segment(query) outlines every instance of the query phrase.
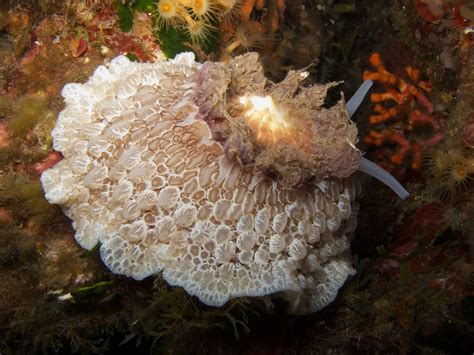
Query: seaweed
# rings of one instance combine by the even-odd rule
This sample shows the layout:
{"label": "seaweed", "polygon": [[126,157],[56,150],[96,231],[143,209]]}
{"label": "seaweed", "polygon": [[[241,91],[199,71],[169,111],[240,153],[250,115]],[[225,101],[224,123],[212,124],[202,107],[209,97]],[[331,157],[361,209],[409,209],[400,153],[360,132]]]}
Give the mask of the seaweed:
{"label": "seaweed", "polygon": [[22,238],[25,238],[25,234],[15,225],[2,222],[0,222],[0,270],[12,268],[15,264],[21,257],[21,252],[24,252],[21,247]]}
{"label": "seaweed", "polygon": [[168,58],[174,58],[176,54],[182,53],[183,52],[192,51],[192,47],[188,44],[191,42],[189,37],[186,33],[184,29],[180,29],[172,27],[164,27],[160,29],[158,28],[155,29],[154,33],[160,44],[160,48],[164,54]]}
{"label": "seaweed", "polygon": [[242,335],[250,332],[249,324],[250,318],[257,317],[261,314],[267,314],[272,311],[272,304],[270,300],[264,297],[260,299],[239,298],[230,301],[224,306],[217,308],[205,306],[194,298],[187,295],[183,289],[176,287],[169,287],[161,277],[156,277],[154,284],[155,293],[151,302],[141,315],[139,324],[145,335],[153,337],[153,348],[174,353],[189,352],[191,348],[193,352],[203,352],[206,340],[212,332],[214,338],[217,333],[231,343],[233,340],[228,338],[226,330],[230,330],[235,340],[239,340]]}
{"label": "seaweed", "polygon": [[153,10],[154,8],[155,3],[156,5],[157,0],[135,0],[132,5],[133,10],[141,12],[149,12]]}
{"label": "seaweed", "polygon": [[101,245],[101,242],[97,242],[97,244],[90,250],[86,250],[81,253],[79,257],[80,258],[87,258],[98,253],[99,250]]}
{"label": "seaweed", "polygon": [[78,288],[70,292],[72,298],[72,302],[76,303],[78,302],[80,303],[91,302],[91,300],[95,300],[100,299],[104,302],[104,299],[110,291],[112,286],[114,285],[114,281],[101,281],[91,285]]}
{"label": "seaweed", "polygon": [[120,0],[116,0],[115,3],[115,10],[119,19],[119,23],[120,29],[124,32],[130,32],[133,26],[133,14],[132,9],[128,6],[124,4]]}
{"label": "seaweed", "polygon": [[4,95],[0,95],[0,118],[5,118],[7,117],[12,113],[13,107],[11,100],[6,96]]}
{"label": "seaweed", "polygon": [[44,197],[42,188],[38,181],[35,181],[25,175],[15,174],[6,174],[0,177],[0,205],[6,205],[18,218],[23,219],[32,218],[40,224],[48,225],[48,229],[55,228],[58,223],[65,221],[65,218],[57,206],[50,205]]}
{"label": "seaweed", "polygon": [[48,107],[48,102],[44,96],[36,95],[22,97],[18,102],[15,103],[12,115],[8,120],[8,131],[15,137],[23,137],[35,127],[40,121],[54,118]]}

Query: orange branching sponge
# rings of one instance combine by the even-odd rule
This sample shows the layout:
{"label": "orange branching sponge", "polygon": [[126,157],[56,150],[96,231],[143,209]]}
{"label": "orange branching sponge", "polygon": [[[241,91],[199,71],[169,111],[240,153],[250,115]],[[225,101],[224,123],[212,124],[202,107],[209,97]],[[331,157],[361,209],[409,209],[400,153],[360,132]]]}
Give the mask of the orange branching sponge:
{"label": "orange branching sponge", "polygon": [[[422,153],[426,149],[431,148],[439,143],[443,138],[441,133],[442,125],[439,119],[434,113],[433,103],[424,95],[432,89],[432,82],[421,80],[420,70],[409,66],[405,69],[407,77],[406,79],[397,76],[386,69],[378,53],[373,53],[370,57],[370,62],[377,71],[365,71],[363,75],[364,80],[370,79],[383,85],[385,92],[371,94],[370,99],[374,104],[373,113],[369,118],[369,123],[375,126],[364,139],[366,144],[376,147],[378,151],[376,155],[380,165],[398,175],[403,175],[407,168],[415,170],[420,169]],[[430,127],[434,133],[433,137],[426,138],[418,136],[417,128]]]}

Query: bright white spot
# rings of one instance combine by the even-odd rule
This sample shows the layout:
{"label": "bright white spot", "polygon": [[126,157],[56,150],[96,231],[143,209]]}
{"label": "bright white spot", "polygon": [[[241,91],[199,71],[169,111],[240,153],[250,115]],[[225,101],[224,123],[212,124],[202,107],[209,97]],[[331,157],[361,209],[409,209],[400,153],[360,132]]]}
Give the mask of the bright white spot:
{"label": "bright white spot", "polygon": [[[284,114],[276,105],[272,97],[268,95],[264,97],[258,96],[242,96],[239,100],[242,105],[246,107],[245,115],[247,119],[248,124],[252,129],[257,130],[257,137],[266,141],[269,137],[273,143],[276,143],[277,138],[281,136],[290,126],[285,118]],[[265,138],[261,136],[265,134]]]}
{"label": "bright white spot", "polygon": [[305,79],[309,76],[309,72],[303,71],[305,72],[301,72],[300,75],[299,73],[300,79],[304,80]]}
{"label": "bright white spot", "polygon": [[63,302],[65,301],[69,301],[73,299],[73,297],[69,292],[68,294],[62,295],[58,297],[58,300]]}

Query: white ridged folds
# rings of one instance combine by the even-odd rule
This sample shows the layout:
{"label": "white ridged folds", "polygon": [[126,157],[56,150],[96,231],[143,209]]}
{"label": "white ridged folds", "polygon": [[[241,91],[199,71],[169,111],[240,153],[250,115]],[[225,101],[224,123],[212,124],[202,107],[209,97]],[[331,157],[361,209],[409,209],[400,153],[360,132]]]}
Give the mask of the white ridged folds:
{"label": "white ridged folds", "polygon": [[192,99],[194,74],[201,68],[191,54],[180,54],[174,60],[151,63],[135,63],[122,56],[116,58],[107,66],[100,66],[86,84],[68,84],[62,89],[66,104],[52,133],[55,149],[64,155],[64,160],[41,176],[46,197],[51,203],[60,204],[67,215],[72,219],[78,244],[90,250],[100,241],[102,260],[112,272],[129,276],[139,280],[161,271],[170,285],[179,285],[208,305],[220,306],[233,297],[265,295],[282,291],[287,295],[294,313],[309,313],[320,309],[333,300],[344,281],[352,272],[348,235],[354,230],[356,222],[358,185],[354,177],[343,180],[325,180],[301,189],[287,189],[264,177],[252,175],[225,157],[221,145],[211,139],[211,134]]}

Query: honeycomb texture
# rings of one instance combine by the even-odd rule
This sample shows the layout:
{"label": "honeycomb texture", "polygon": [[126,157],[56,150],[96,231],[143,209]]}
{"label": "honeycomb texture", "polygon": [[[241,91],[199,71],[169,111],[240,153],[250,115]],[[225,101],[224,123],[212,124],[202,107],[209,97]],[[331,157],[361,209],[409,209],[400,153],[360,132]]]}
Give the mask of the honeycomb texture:
{"label": "honeycomb texture", "polygon": [[322,180],[296,188],[286,188],[270,178],[247,171],[226,156],[221,144],[213,139],[208,125],[200,118],[199,109],[193,97],[196,85],[194,79],[203,64],[195,63],[193,54],[185,53],[170,61],[160,60],[154,63],[135,63],[122,56],[117,57],[107,66],[100,66],[85,84],[67,84],[62,91],[66,104],[52,133],[55,149],[64,155],[64,159],[53,168],[44,172],[41,179],[49,203],[59,204],[72,221],[77,242],[85,249],[92,249],[99,241],[101,258],[112,272],[129,276],[139,280],[161,271],[168,284],[180,286],[207,305],[220,306],[233,297],[270,295],[279,291],[290,302],[291,312],[299,314],[317,311],[332,301],[348,276],[354,273],[351,263],[349,235],[355,230],[358,205],[354,200],[360,191],[356,178]]}

